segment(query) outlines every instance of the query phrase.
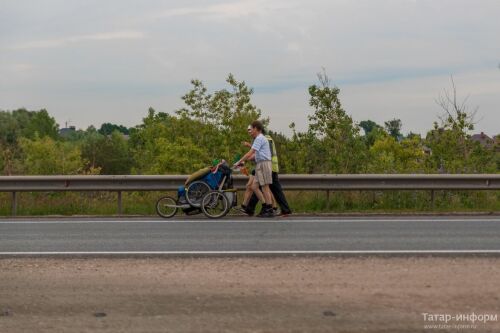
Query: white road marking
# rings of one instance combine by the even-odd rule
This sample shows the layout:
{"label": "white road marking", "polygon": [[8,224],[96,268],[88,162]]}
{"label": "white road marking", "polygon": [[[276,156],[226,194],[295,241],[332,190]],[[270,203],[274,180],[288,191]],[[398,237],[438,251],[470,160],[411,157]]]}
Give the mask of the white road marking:
{"label": "white road marking", "polygon": [[319,251],[321,250],[307,251],[296,251],[291,250],[287,251],[71,251],[53,252],[49,251],[45,252],[0,252],[0,256],[3,255],[193,255],[212,254],[216,255],[239,254],[500,254],[500,250],[365,250],[341,250],[337,251],[333,250]]}
{"label": "white road marking", "polygon": [[176,220],[59,220],[61,221],[55,220],[50,221],[44,220],[35,221],[31,220],[0,221],[0,224],[79,224],[102,223],[165,223],[169,224],[182,223],[203,223],[207,224],[220,223],[255,223],[259,224],[266,223],[359,223],[392,222],[468,222],[500,222],[500,218],[479,219],[473,218],[441,219],[376,219],[341,219],[337,220],[331,219],[320,219],[316,220],[312,219],[301,219],[289,220],[278,218],[275,219],[269,219],[221,220]]}

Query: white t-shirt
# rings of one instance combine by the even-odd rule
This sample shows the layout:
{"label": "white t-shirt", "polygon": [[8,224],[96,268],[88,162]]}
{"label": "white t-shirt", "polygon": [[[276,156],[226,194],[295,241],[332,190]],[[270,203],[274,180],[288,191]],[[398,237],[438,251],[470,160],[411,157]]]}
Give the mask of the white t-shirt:
{"label": "white t-shirt", "polygon": [[265,136],[261,133],[254,140],[252,147],[256,152],[255,155],[255,160],[258,164],[258,162],[267,161],[271,161],[272,155],[271,157],[271,152],[269,142]]}

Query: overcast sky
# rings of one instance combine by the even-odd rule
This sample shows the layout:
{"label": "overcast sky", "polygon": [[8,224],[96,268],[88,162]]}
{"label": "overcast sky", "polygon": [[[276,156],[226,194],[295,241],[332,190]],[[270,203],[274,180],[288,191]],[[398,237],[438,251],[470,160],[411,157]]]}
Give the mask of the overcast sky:
{"label": "overcast sky", "polygon": [[225,87],[224,80],[230,72],[255,89],[254,101],[271,120],[271,128],[289,133],[288,124],[293,121],[299,129],[305,129],[309,112],[307,87],[316,82],[316,74],[323,67],[341,91],[340,97],[345,109],[358,122],[369,118],[379,123],[394,118],[401,118],[404,132],[426,132],[441,112],[435,101],[443,89],[450,87],[450,75],[454,76],[460,98],[470,95],[468,102],[471,108],[479,107],[476,132],[500,133],[500,0],[300,0],[170,1],[148,0],[0,0],[0,109],[9,110],[25,107],[31,110],[46,108],[63,127],[66,121],[78,128],[110,122],[132,126],[140,123],[150,105],[158,111],[171,112],[182,106],[181,95],[189,90],[192,77],[202,79],[211,91]]}

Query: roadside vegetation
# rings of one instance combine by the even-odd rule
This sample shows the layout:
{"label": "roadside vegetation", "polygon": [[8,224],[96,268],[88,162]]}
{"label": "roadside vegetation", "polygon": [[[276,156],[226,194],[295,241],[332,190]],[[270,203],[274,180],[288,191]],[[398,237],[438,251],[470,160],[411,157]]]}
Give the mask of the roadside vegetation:
{"label": "roadside vegetation", "polygon": [[[430,199],[430,191],[404,191],[362,192],[358,191],[346,192],[331,192],[328,200],[325,192],[315,191],[290,191],[285,193],[295,213],[401,213],[452,212],[500,212],[500,191],[435,191],[434,205]],[[18,193],[18,215],[22,216],[35,215],[112,215],[117,213],[117,193],[98,192],[36,193]],[[122,192],[123,206],[123,215],[155,215],[154,203],[164,192]],[[0,193],[0,216],[8,216],[11,212],[11,193]],[[243,192],[239,192],[240,199]],[[173,191],[170,195],[176,195]]]}

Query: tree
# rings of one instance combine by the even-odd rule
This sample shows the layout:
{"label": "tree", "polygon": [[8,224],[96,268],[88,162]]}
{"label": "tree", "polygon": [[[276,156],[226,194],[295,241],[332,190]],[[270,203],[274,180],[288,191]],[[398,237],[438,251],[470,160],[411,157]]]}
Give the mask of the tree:
{"label": "tree", "polygon": [[35,136],[35,139],[20,138],[20,146],[23,156],[22,162],[23,172],[29,175],[55,175],[78,174],[82,172],[85,163],[81,156],[79,147],[68,142],[58,142],[47,136],[43,137]]}
{"label": "tree", "polygon": [[315,152],[316,159],[313,160],[323,166],[323,172],[346,173],[355,173],[359,171],[363,165],[362,161],[364,157],[364,145],[359,133],[359,127],[354,126],[352,119],[343,109],[338,96],[340,92],[339,88],[331,86],[330,80],[324,71],[318,74],[319,85],[313,85],[309,87],[310,100],[309,101],[310,106],[314,108],[314,113],[308,117],[309,121],[309,135],[305,136],[311,145],[310,149]]}
{"label": "tree", "polygon": [[386,131],[388,132],[390,136],[394,138],[396,140],[401,140],[402,138],[401,130],[402,126],[402,123],[400,119],[393,119],[388,121],[384,122]]}
{"label": "tree", "polygon": [[12,145],[16,144],[16,141],[19,134],[19,125],[17,121],[10,112],[0,111],[0,142],[3,146]]}
{"label": "tree", "polygon": [[302,132],[297,131],[294,123],[289,124],[293,132],[292,138],[290,140],[282,141],[280,145],[281,150],[279,151],[280,173],[317,173],[324,172],[325,167],[324,162],[319,153],[318,154],[320,144],[318,139],[310,131]]}
{"label": "tree", "polygon": [[111,175],[120,174],[129,174],[132,167],[132,158],[130,154],[127,139],[121,132],[117,131],[112,132],[111,135],[103,135],[90,126],[87,130],[85,135],[82,140],[81,146],[83,158],[88,161],[89,165],[88,166],[89,169],[99,169],[101,174],[107,174]]}
{"label": "tree", "polygon": [[359,127],[360,127],[364,130],[365,136],[366,136],[371,133],[374,129],[381,128],[381,126],[377,124],[377,123],[371,120],[364,120],[359,123]]}
{"label": "tree", "polygon": [[455,130],[462,133],[465,137],[468,132],[474,129],[474,119],[478,111],[478,107],[476,107],[471,111],[467,103],[469,95],[464,98],[460,103],[458,100],[457,91],[453,76],[450,77],[451,85],[451,90],[444,89],[443,92],[435,101],[445,113],[437,117],[441,120],[442,128]]}
{"label": "tree", "polygon": [[[241,146],[241,141],[248,140],[246,128],[252,121],[260,118],[261,112],[251,101],[252,89],[248,87],[244,81],[237,81],[231,73],[226,81],[229,85],[229,89],[222,89],[210,94],[201,80],[191,80],[192,89],[182,97],[186,106],[178,110],[172,115],[165,113],[157,113],[154,109],[150,108],[142,124],[130,130],[130,139],[129,143],[134,162],[133,172],[137,173],[150,172],[173,172],[173,166],[181,166],[176,160],[169,159],[177,157],[182,161],[189,156],[188,170],[192,171],[194,166],[207,165],[214,159],[225,159],[231,162],[237,154],[241,154],[245,148]],[[170,166],[158,165],[159,159]],[[188,151],[188,155],[179,153],[184,149]],[[167,157],[168,153],[174,155]],[[263,119],[266,124],[268,119]],[[182,167],[177,172],[186,168]]]}
{"label": "tree", "polygon": [[29,111],[23,108],[11,112],[7,111],[0,111],[0,146],[1,158],[0,172],[9,175],[21,172],[20,166],[21,158],[19,146],[19,140],[22,138],[48,137],[57,138],[58,126],[55,122],[54,118],[50,117],[47,111],[43,109],[39,111]]}
{"label": "tree", "polygon": [[384,137],[386,133],[383,127],[382,127],[373,121],[371,120],[364,120],[359,123],[359,127],[363,129],[365,133],[364,138],[366,145],[369,147],[373,146],[373,145],[378,138],[383,137]]}
{"label": "tree", "polygon": [[205,151],[194,143],[188,138],[181,138],[174,142],[169,141],[165,138],[159,138],[155,139],[155,145],[157,148],[154,161],[144,170],[148,174],[190,174],[196,170],[205,167],[210,159],[206,151]]}
{"label": "tree", "polygon": [[477,106],[472,112],[467,104],[468,96],[460,102],[458,101],[457,90],[452,76],[451,79],[451,90],[444,90],[437,99],[436,102],[445,113],[439,116],[440,124],[434,121],[434,128],[426,134],[426,144],[433,151],[428,161],[429,169],[438,170],[443,173],[469,173],[492,172],[496,171],[494,152],[490,149],[483,147],[477,142],[471,141],[470,131],[474,130],[474,118],[478,110]]}
{"label": "tree", "polygon": [[[251,96],[253,93],[253,89],[248,87],[244,81],[237,81],[233,75],[229,74],[226,81],[229,85],[229,89],[222,89],[210,95],[201,80],[191,80],[193,88],[186,94],[182,98],[187,106],[176,111],[181,118],[193,120],[203,125],[207,125],[202,133],[193,133],[192,141],[196,143],[203,143],[205,147],[215,144],[222,148],[222,150],[215,149],[227,159],[231,159],[237,152],[241,151],[240,141],[248,139],[246,128],[252,121],[261,118],[261,110],[256,107],[251,101]],[[268,119],[262,119],[265,125],[268,123]]]}
{"label": "tree", "polygon": [[89,126],[82,136],[79,141],[80,145],[81,145],[82,155],[89,163],[88,168],[95,168],[99,167],[98,162],[98,155],[100,155],[100,145],[104,137],[104,136],[97,132],[94,126]]}
{"label": "tree", "polygon": [[12,175],[17,173],[20,169],[19,158],[17,158],[18,150],[17,146],[8,146],[0,144],[0,175],[4,174],[5,175]]}
{"label": "tree", "polygon": [[500,171],[500,134],[495,136],[494,141],[493,151],[495,155],[496,163],[497,167],[496,172],[499,173]]}
{"label": "tree", "polygon": [[47,136],[53,139],[56,139],[58,135],[58,125],[53,117],[50,117],[46,109],[43,109],[37,112],[31,112],[30,120],[25,129],[23,136],[29,138],[34,138],[36,132],[39,137],[43,137]]}
{"label": "tree", "polygon": [[371,173],[421,173],[425,172],[425,155],[421,140],[416,136],[398,141],[393,137],[387,134],[383,137],[378,138],[370,149],[370,157],[368,167],[368,171]]}
{"label": "tree", "polygon": [[[161,160],[167,161],[165,156],[166,152],[174,152],[189,148],[191,161],[186,167],[193,171],[193,165],[206,165],[210,163],[212,159],[222,155],[219,154],[224,148],[209,139],[220,139],[220,134],[213,125],[207,124],[203,124],[199,121],[184,117],[177,117],[164,113],[158,113],[151,107],[148,112],[148,116],[144,118],[142,124],[130,130],[129,148],[134,162],[132,173],[175,172],[172,165],[178,165],[177,163],[167,166],[161,167],[158,163],[160,155],[164,155]],[[203,154],[199,154],[198,151],[203,151]],[[173,154],[171,158],[177,158]]]}
{"label": "tree", "polygon": [[105,135],[110,135],[115,131],[117,131],[125,135],[129,135],[129,129],[122,125],[120,125],[109,123],[103,123],[98,131],[100,134]]}
{"label": "tree", "polygon": [[38,111],[29,111],[25,109],[18,109],[11,112],[0,111],[0,142],[11,145],[15,144],[18,138],[22,137],[29,138],[34,138],[36,134],[40,137],[48,136],[54,139],[57,138],[58,132],[58,126],[53,117],[51,117],[45,109]]}

